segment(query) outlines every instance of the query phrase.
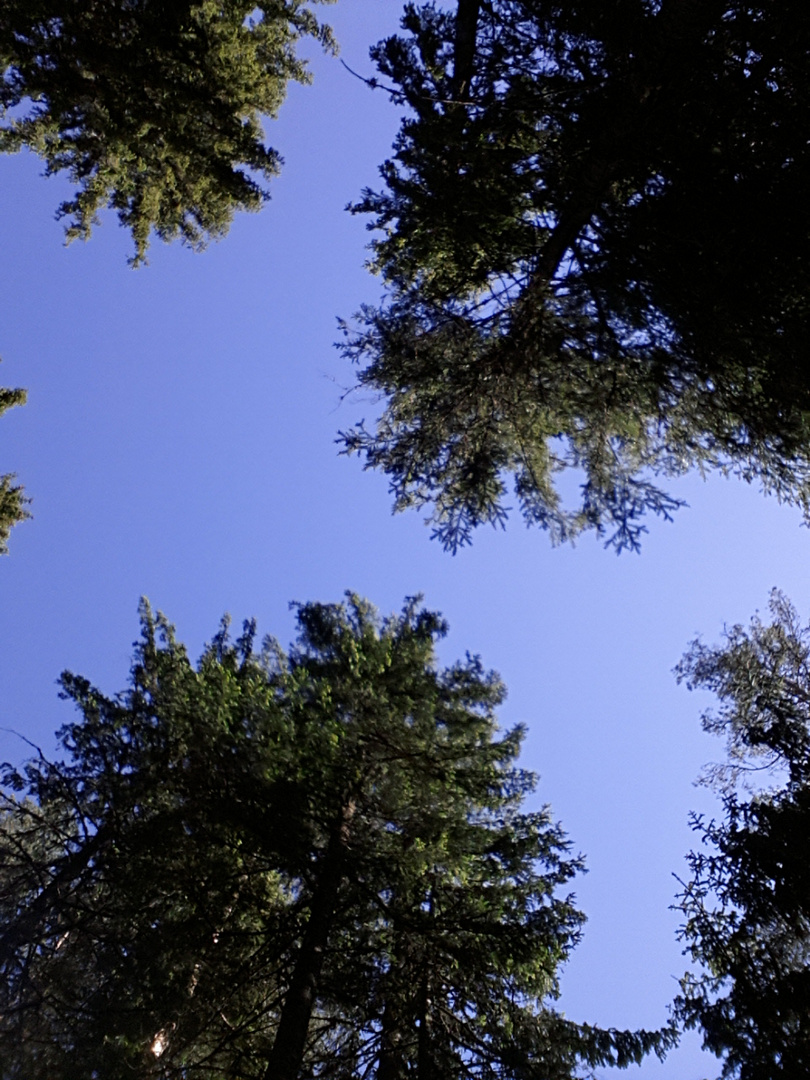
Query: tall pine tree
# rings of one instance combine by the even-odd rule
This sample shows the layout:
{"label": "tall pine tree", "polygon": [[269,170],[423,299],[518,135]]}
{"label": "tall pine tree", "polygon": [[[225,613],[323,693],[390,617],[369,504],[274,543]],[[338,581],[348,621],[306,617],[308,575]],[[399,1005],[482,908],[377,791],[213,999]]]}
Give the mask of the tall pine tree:
{"label": "tall pine tree", "polygon": [[222,629],[195,669],[165,622],[145,610],[129,691],[111,699],[79,677],[63,675],[63,692],[79,706],[80,717],[61,731],[68,762],[31,761],[23,773],[9,767],[0,835],[0,971],[0,1077],[32,1080],[128,1076],[252,1078],[348,1077],[574,1077],[596,1064],[626,1064],[670,1045],[670,1034],[602,1031],[568,1022],[553,1009],[559,967],[579,938],[583,919],[564,890],[581,865],[547,810],[528,813],[520,806],[534,780],[514,766],[522,733],[497,734],[494,712],[504,688],[474,657],[442,670],[434,646],[446,629],[440,619],[411,601],[400,615],[382,621],[369,605],[352,597],[346,604],[299,607],[300,640],[287,654],[271,641],[257,654],[251,625],[235,643]]}
{"label": "tall pine tree", "polygon": [[802,627],[795,610],[779,593],[773,594],[770,623],[755,619],[749,628],[734,627],[719,648],[695,643],[679,669],[690,686],[712,690],[720,700],[720,709],[703,717],[706,730],[727,736],[728,760],[709,774],[722,793],[724,815],[721,821],[695,816],[692,823],[703,845],[688,856],[692,876],[679,902],[686,919],[681,935],[699,969],[685,978],[676,1010],[682,1023],[701,1029],[705,1047],[722,1059],[722,1076],[742,1080],[793,1080],[806,1076],[810,1065],[810,627]]}
{"label": "tall pine tree", "polygon": [[[810,380],[805,359],[810,288],[810,218],[805,194],[810,178],[808,141],[810,24],[799,0],[777,5],[728,0],[580,0],[575,3],[459,0],[455,9],[409,4],[402,24],[406,33],[383,42],[373,51],[384,87],[408,109],[379,191],[367,191],[355,210],[373,215],[375,265],[386,281],[388,297],[347,329],[346,353],[362,365],[360,383],[383,395],[386,406],[375,422],[343,433],[344,446],[389,475],[398,508],[428,505],[439,537],[451,549],[468,542],[476,525],[505,521],[510,484],[525,518],[560,541],[591,528],[619,548],[637,548],[647,513],[669,517],[679,504],[657,480],[695,467],[737,474],[810,513]],[[566,470],[581,482],[578,500],[564,500],[558,480]]]}

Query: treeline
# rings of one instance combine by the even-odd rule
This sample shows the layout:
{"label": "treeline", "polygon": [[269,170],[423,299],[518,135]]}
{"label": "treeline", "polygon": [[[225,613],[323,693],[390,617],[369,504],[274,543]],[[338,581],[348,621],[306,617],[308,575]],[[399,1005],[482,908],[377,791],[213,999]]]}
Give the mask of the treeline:
{"label": "treeline", "polygon": [[[722,706],[703,725],[728,739],[727,763],[713,778],[724,794],[722,821],[693,820],[705,846],[688,856],[693,876],[681,894],[682,938],[699,967],[684,977],[669,1026],[655,1032],[606,1030],[568,1021],[554,1008],[560,968],[579,940],[584,920],[569,889],[583,863],[547,809],[528,811],[523,805],[536,779],[516,765],[523,731],[498,731],[496,712],[504,686],[474,658],[440,669],[434,646],[447,629],[441,618],[410,601],[400,615],[384,619],[354,595],[343,605],[306,604],[298,608],[299,639],[287,653],[271,638],[257,648],[253,623],[234,641],[225,623],[195,667],[164,618],[142,607],[142,631],[126,692],[109,698],[82,677],[64,673],[60,685],[80,714],[59,733],[66,760],[32,759],[21,771],[6,764],[0,821],[0,1076],[11,1078],[93,1077],[350,1078],[574,1078],[606,1065],[623,1067],[676,1045],[679,1025],[701,1028],[706,1046],[723,1058],[723,1075],[755,1080],[801,1074],[808,1049],[807,887],[810,826],[810,634],[783,597],[773,596],[772,623],[733,628],[722,647],[692,646],[679,676],[718,695]],[[764,767],[775,786],[748,795],[739,779]]]}
{"label": "treeline", "polygon": [[[581,865],[551,817],[522,807],[534,781],[515,766],[521,734],[496,732],[500,684],[474,660],[440,671],[433,650],[443,622],[414,604],[384,622],[362,601],[301,607],[299,644],[256,650],[252,626],[233,642],[224,627],[195,668],[165,622],[146,610],[128,691],[112,699],[71,674],[61,684],[81,713],[61,734],[66,760],[6,767],[0,874],[0,1071],[4,1077],[341,1077],[551,1080],[667,1052],[682,1025],[698,1027],[728,1076],[759,1080],[807,1075],[809,1051],[808,632],[778,595],[770,623],[732,630],[721,647],[694,646],[680,668],[685,680],[715,690],[722,707],[704,723],[728,738],[728,763],[713,776],[724,798],[722,820],[693,822],[702,840],[681,898],[684,944],[698,965],[674,1004],[672,1025],[655,1032],[606,1031],[568,1022],[554,1009],[558,970],[578,940],[583,920],[566,888]],[[664,480],[692,468],[736,474],[810,514],[810,369],[805,361],[810,286],[810,20],[798,0],[778,5],[727,0],[459,0],[455,8],[408,5],[401,34],[376,45],[374,87],[408,109],[380,190],[364,192],[354,211],[372,215],[385,298],[346,324],[345,352],[387,405],[376,425],[343,432],[343,447],[389,475],[397,507],[428,506],[440,542],[454,551],[480,523],[504,524],[510,487],[525,518],[562,542],[591,529],[619,549],[638,549],[649,512],[669,518],[678,507]],[[296,46],[307,35],[333,49],[332,37],[304,3],[10,0],[0,10],[0,150],[32,149],[77,187],[60,209],[70,238],[88,236],[100,210],[113,209],[134,240],[133,264],[143,263],[151,236],[199,247],[225,232],[236,211],[258,208],[281,161],[260,127],[280,106],[289,80],[307,80]],[[0,547],[28,509],[23,491],[9,474],[0,478]],[[569,469],[584,476],[575,506],[564,504],[557,481]],[[763,768],[770,782],[749,792],[740,780]],[[24,400],[23,391],[2,390],[0,412]]]}

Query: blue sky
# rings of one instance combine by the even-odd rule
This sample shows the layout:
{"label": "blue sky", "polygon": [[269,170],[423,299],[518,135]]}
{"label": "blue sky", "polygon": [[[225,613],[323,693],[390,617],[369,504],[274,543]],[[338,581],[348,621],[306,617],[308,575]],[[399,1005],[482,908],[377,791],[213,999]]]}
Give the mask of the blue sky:
{"label": "blue sky", "polygon": [[[375,299],[379,285],[364,269],[365,224],[342,209],[372,184],[398,125],[399,110],[329,59],[313,55],[314,86],[295,87],[268,135],[286,162],[263,212],[239,217],[227,238],[200,256],[176,246],[154,245],[146,269],[128,269],[131,242],[110,216],[87,243],[64,248],[53,211],[68,189],[28,155],[0,160],[2,280],[0,292],[0,384],[28,386],[30,403],[0,421],[0,471],[15,470],[34,499],[34,519],[12,534],[10,556],[0,562],[3,644],[0,650],[0,722],[53,751],[53,731],[71,715],[56,694],[56,676],[68,667],[113,692],[125,686],[141,595],[166,612],[195,656],[227,610],[288,642],[293,629],[289,600],[335,600],[352,588],[390,612],[416,591],[448,618],[452,631],[442,654],[448,662],[469,649],[502,674],[510,690],[502,722],[528,725],[524,763],[542,774],[537,799],[550,802],[590,867],[576,891],[589,920],[583,941],[563,975],[563,1007],[572,1018],[616,1026],[660,1025],[685,964],[673,935],[679,918],[669,910],[692,838],[686,821],[689,808],[713,809],[712,796],[691,786],[702,764],[722,751],[699,731],[699,713],[709,702],[676,686],[671,669],[696,633],[717,641],[724,625],[747,620],[778,585],[807,613],[809,536],[795,513],[740,482],[688,477],[674,487],[689,503],[672,525],[653,521],[641,555],[617,557],[592,538],[559,550],[515,518],[505,532],[480,531],[472,547],[452,558],[431,540],[418,512],[392,517],[386,480],[337,455],[335,433],[379,406],[350,392],[354,372],[335,352],[336,319]],[[349,66],[370,73],[367,47],[396,26],[398,5],[380,0],[345,0],[328,11]],[[692,1039],[663,1066],[650,1061],[628,1075],[695,1080],[718,1070]],[[0,756],[19,761],[26,749],[6,732],[0,734]]]}

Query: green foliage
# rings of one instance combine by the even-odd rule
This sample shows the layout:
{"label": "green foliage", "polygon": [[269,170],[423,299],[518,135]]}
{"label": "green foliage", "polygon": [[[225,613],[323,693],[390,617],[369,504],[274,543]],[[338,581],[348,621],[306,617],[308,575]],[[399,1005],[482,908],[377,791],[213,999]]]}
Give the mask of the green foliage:
{"label": "green foliage", "polygon": [[728,737],[728,763],[713,770],[709,778],[723,790],[724,819],[719,822],[694,816],[693,825],[707,849],[689,855],[692,877],[678,904],[687,918],[681,934],[701,971],[685,977],[676,1009],[681,1022],[702,1029],[705,1046],[723,1059],[722,1076],[751,1080],[805,1077],[810,1057],[810,627],[801,627],[795,611],[779,593],[773,593],[770,625],[755,619],[749,628],[733,627],[722,647],[710,648],[696,642],[678,670],[691,686],[713,690],[722,703],[719,711],[703,718],[706,729]]}
{"label": "green foliage", "polygon": [[581,866],[546,810],[527,812],[520,807],[535,779],[514,766],[522,732],[497,733],[494,714],[504,688],[474,657],[443,670],[436,665],[435,643],[446,631],[441,619],[410,601],[400,616],[381,620],[369,605],[351,596],[345,605],[306,604],[298,608],[300,638],[287,654],[272,640],[256,653],[252,625],[233,643],[224,626],[195,668],[165,621],[145,608],[128,691],[112,699],[75,675],[62,676],[63,694],[77,704],[81,715],[60,732],[68,762],[31,761],[22,773],[6,765],[4,810],[0,823],[0,1075],[5,1079],[163,1077],[393,1077],[570,1078],[597,1064],[627,1064],[671,1044],[671,1034],[604,1031],[570,1023],[552,1009],[559,967],[579,937],[583,918],[562,890]]}
{"label": "green foliage", "polygon": [[[358,381],[386,399],[381,418],[342,434],[343,447],[389,475],[397,507],[430,506],[437,536],[452,550],[467,542],[478,524],[505,522],[510,478],[523,516],[561,542],[591,528],[618,548],[637,548],[647,512],[669,517],[679,504],[660,487],[660,479],[695,467],[737,474],[810,513],[810,383],[805,362],[810,286],[807,114],[810,107],[810,26],[798,0],[777,7],[735,2],[588,0],[573,4],[462,0],[464,35],[452,13],[429,5],[407,7],[403,35],[383,42],[373,51],[386,88],[408,108],[379,192],[367,191],[355,210],[373,215],[374,263],[389,287],[382,307],[364,309],[347,334],[345,353],[364,366]],[[469,73],[454,52],[475,17],[476,45]],[[557,481],[564,472],[582,481],[578,500],[568,504]]]}
{"label": "green foliage", "polygon": [[0,115],[7,121],[0,131],[0,151],[13,152],[28,146],[46,161],[46,174],[66,171],[78,191],[59,208],[59,215],[68,218],[67,238],[87,238],[101,208],[112,207],[135,239],[134,265],[143,262],[152,230],[164,241],[178,236],[195,249],[226,232],[236,210],[256,210],[267,195],[261,183],[279,171],[280,155],[265,144],[261,116],[275,117],[290,80],[307,81],[306,67],[294,51],[301,36],[314,35],[326,48],[334,48],[329,30],[319,26],[304,0],[275,0],[271,2],[195,0],[167,3],[160,0],[8,0],[0,14]]}
{"label": "green foliage", "polygon": [[[0,554],[6,554],[10,531],[13,526],[31,516],[25,508],[29,501],[23,493],[22,487],[14,483],[15,478],[13,474],[0,475]],[[21,389],[0,388],[0,415],[12,406],[25,404],[26,392]]]}

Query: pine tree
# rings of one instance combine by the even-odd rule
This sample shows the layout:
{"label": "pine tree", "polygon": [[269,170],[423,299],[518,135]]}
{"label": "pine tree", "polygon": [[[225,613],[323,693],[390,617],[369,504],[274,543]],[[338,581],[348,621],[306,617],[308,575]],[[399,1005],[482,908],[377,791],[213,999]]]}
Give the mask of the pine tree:
{"label": "pine tree", "polygon": [[[342,434],[345,449],[389,474],[397,507],[429,506],[438,537],[452,550],[469,541],[476,525],[506,521],[509,479],[524,517],[560,542],[591,528],[620,549],[638,547],[646,513],[670,517],[679,504],[656,479],[697,467],[737,474],[810,513],[810,382],[805,361],[810,287],[810,221],[807,200],[810,25],[798,0],[774,6],[726,0],[584,0],[574,3],[459,0],[455,13],[433,5],[407,6],[403,34],[383,42],[373,51],[385,89],[408,109],[379,191],[367,191],[355,210],[372,215],[374,264],[387,283],[387,298],[347,329],[346,354],[363,365],[359,381],[387,400],[380,418]],[[582,480],[579,501],[563,500],[558,475],[567,472]]]}
{"label": "pine tree", "polygon": [[168,3],[158,0],[7,0],[0,15],[0,117],[6,121],[0,132],[0,150],[11,153],[28,146],[45,160],[47,175],[64,171],[77,186],[75,196],[62,204],[57,212],[68,220],[67,238],[87,237],[101,210],[109,206],[130,231],[135,243],[134,265],[144,260],[151,232],[168,241],[176,236],[196,249],[226,232],[236,210],[257,210],[267,195],[262,183],[277,173],[281,158],[264,140],[261,117],[275,117],[290,80],[307,82],[306,64],[295,55],[301,36],[315,36],[327,49],[335,48],[329,30],[319,25],[304,0],[272,2],[192,0]]}
{"label": "pine tree", "polygon": [[680,674],[691,686],[712,690],[722,702],[719,711],[704,716],[706,730],[728,737],[728,761],[708,774],[722,792],[724,816],[719,822],[694,815],[692,824],[704,847],[688,856],[692,876],[678,903],[686,918],[681,935],[700,970],[685,977],[676,1007],[680,1021],[703,1032],[704,1046],[723,1059],[722,1076],[750,1080],[806,1077],[810,1059],[810,627],[802,627],[794,609],[778,592],[772,596],[770,624],[755,619],[749,628],[733,627],[722,646],[711,648],[696,642],[680,666]]}
{"label": "pine tree", "polygon": [[382,621],[369,605],[353,597],[344,605],[303,604],[298,611],[301,638],[287,654],[272,640],[256,653],[252,625],[233,643],[224,626],[195,669],[165,621],[145,610],[129,691],[111,699],[77,676],[63,675],[63,693],[79,706],[80,717],[61,731],[68,762],[32,761],[23,774],[7,766],[0,863],[0,1077],[28,1080],[127,1076],[284,1078],[369,1076],[569,1078],[596,1064],[625,1064],[671,1045],[671,1034],[600,1031],[566,1021],[553,1009],[559,967],[579,938],[583,919],[564,890],[581,864],[546,810],[528,813],[520,807],[534,780],[514,766],[522,732],[497,733],[494,712],[504,688],[474,657],[443,670],[436,665],[435,644],[446,628],[439,618],[410,601],[401,615]]}

